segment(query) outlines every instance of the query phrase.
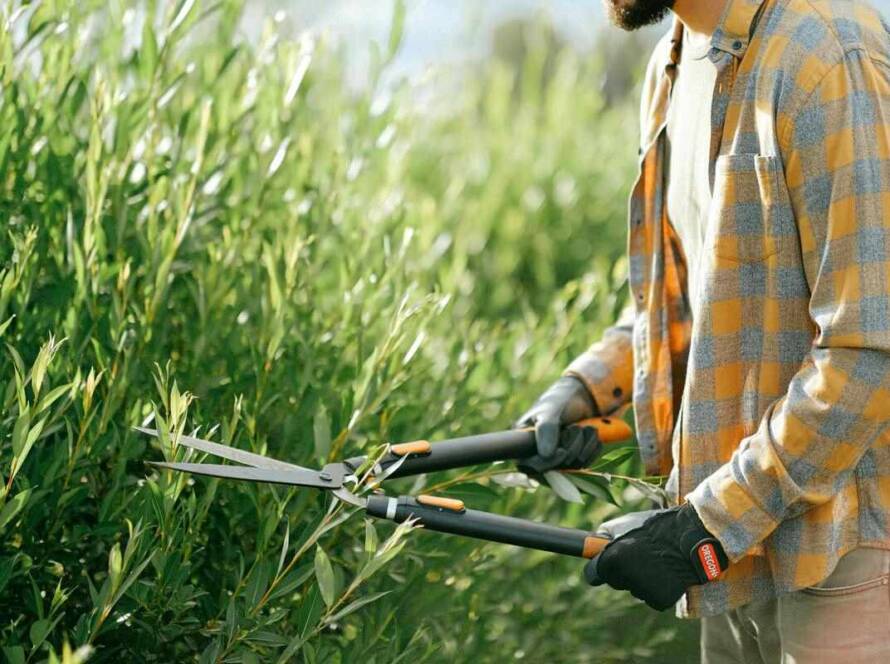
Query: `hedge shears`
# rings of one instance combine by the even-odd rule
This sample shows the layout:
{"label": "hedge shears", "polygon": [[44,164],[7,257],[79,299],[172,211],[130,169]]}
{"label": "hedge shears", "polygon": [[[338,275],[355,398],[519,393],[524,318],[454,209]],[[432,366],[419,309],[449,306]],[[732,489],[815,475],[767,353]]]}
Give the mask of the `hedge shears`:
{"label": "hedge shears", "polygon": [[[460,499],[428,495],[391,497],[382,493],[355,494],[346,486],[359,484],[359,471],[368,464],[368,457],[363,456],[326,464],[321,470],[314,470],[229,446],[181,434],[177,440],[179,445],[235,462],[239,465],[179,462],[147,462],[152,466],[211,477],[271,483],[328,490],[335,498],[364,510],[370,516],[400,523],[410,519],[429,530],[585,558],[596,556],[610,540],[584,530],[563,527],[466,508]],[[496,462],[528,458],[536,452],[534,428],[527,428],[456,438],[433,443],[423,440],[391,445],[362,479],[372,481],[375,487],[385,480]],[[570,426],[595,427],[600,441],[605,444],[627,440],[633,434],[627,423],[617,418],[604,417],[588,419]],[[141,432],[158,438],[158,430],[136,427]]]}

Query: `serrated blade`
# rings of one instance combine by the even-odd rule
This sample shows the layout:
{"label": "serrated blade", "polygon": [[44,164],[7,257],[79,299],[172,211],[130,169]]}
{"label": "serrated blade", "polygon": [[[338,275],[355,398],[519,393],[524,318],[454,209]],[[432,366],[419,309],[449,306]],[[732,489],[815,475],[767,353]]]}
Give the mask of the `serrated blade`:
{"label": "serrated blade", "polygon": [[[210,454],[246,465],[258,468],[312,472],[319,472],[303,467],[229,446],[181,434],[178,439],[178,444]],[[133,428],[152,437],[159,437],[159,432],[154,429],[137,426]]]}
{"label": "serrated blade", "polygon": [[213,477],[288,485],[329,489],[334,490],[342,487],[344,480],[343,467],[339,464],[330,464],[321,471],[305,469],[275,469],[214,464],[167,462],[146,462],[152,466],[195,474]]}

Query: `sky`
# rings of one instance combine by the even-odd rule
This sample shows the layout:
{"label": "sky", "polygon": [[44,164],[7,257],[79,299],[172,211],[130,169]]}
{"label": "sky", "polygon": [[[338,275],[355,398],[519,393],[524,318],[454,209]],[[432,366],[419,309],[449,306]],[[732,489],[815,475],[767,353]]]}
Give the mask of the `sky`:
{"label": "sky", "polygon": [[[487,49],[492,28],[506,20],[517,17],[532,17],[539,13],[546,14],[564,37],[581,47],[591,44],[599,31],[607,27],[599,0],[407,0],[407,13],[403,44],[390,74],[415,75],[431,65],[438,65],[480,54]],[[386,44],[392,13],[392,4],[384,0],[258,0],[248,4],[247,24],[255,27],[261,24],[262,17],[272,15],[279,10],[286,11],[288,23],[299,29],[321,30],[337,36],[346,45],[356,71],[361,71],[367,60],[367,46],[371,39]]]}
{"label": "sky", "polygon": [[[546,14],[565,38],[582,48],[591,44],[602,30],[618,30],[609,25],[604,17],[601,0],[405,0],[408,10],[403,44],[390,74],[394,76],[418,74],[431,65],[440,65],[483,53],[488,47],[488,37],[493,27],[510,18]],[[354,75],[360,77],[367,63],[368,45],[371,40],[386,43],[392,12],[392,4],[386,0],[256,0],[248,3],[247,25],[249,31],[262,24],[263,18],[272,16],[278,11],[286,11],[288,23],[296,30],[326,31],[341,40],[347,47]],[[871,0],[872,4],[881,9],[890,20],[890,0]]]}

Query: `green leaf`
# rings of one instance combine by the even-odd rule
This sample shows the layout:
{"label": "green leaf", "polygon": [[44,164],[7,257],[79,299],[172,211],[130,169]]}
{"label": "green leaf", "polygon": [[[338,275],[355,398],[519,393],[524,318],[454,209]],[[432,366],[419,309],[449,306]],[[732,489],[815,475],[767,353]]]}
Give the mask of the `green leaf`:
{"label": "green leaf", "polygon": [[8,318],[7,320],[0,324],[0,337],[2,337],[11,323],[15,316],[13,315]]}
{"label": "green leaf", "polygon": [[358,599],[352,602],[342,609],[328,618],[326,622],[330,624],[338,621],[361,608],[391,593],[393,591],[382,591]]}
{"label": "green leaf", "polygon": [[72,383],[68,383],[56,387],[46,394],[43,397],[35,408],[35,415],[44,411],[67,392],[71,390]]}
{"label": "green leaf", "polygon": [[[22,453],[27,441],[27,435],[29,431],[31,415],[29,407],[26,407],[19,415],[14,426],[12,436],[12,445],[13,455],[17,457]],[[21,463],[17,464],[20,468]]]}
{"label": "green leaf", "polygon": [[183,0],[178,6],[174,17],[168,29],[168,34],[174,33],[184,22],[192,10],[194,5],[195,0]]}
{"label": "green leaf", "polygon": [[304,566],[296,569],[289,572],[270,595],[270,599],[276,599],[293,593],[296,589],[304,584],[314,573],[314,565],[309,563]]}
{"label": "green leaf", "polygon": [[108,572],[112,587],[117,589],[122,570],[122,557],[119,543],[115,543],[109,554],[108,565]]}
{"label": "green leaf", "polygon": [[330,451],[331,445],[331,435],[330,420],[326,409],[323,403],[317,407],[313,420],[313,428],[315,451],[316,457],[321,460],[326,460]]}
{"label": "green leaf", "polygon": [[585,493],[591,495],[615,505],[619,505],[611,490],[609,485],[602,480],[597,481],[598,478],[589,478],[583,477],[573,474],[565,474],[566,477],[579,489]]}
{"label": "green leaf", "polygon": [[257,604],[266,591],[268,585],[270,573],[270,565],[266,562],[260,562],[254,567],[250,576],[250,582],[243,593],[246,601],[249,606],[253,606]]}
{"label": "green leaf", "polygon": [[614,450],[611,450],[600,458],[597,463],[592,466],[591,470],[603,471],[609,469],[614,469],[621,465],[637,453],[636,447],[622,447]]}
{"label": "green leaf", "polygon": [[33,488],[27,488],[17,494],[5,504],[0,512],[0,533],[2,533],[8,523],[10,523],[26,504],[32,492]]}
{"label": "green leaf", "polygon": [[38,399],[49,363],[52,359],[59,345],[55,341],[55,339],[51,336],[48,342],[42,345],[35,360],[31,370],[31,387],[35,401]]}
{"label": "green leaf", "polygon": [[321,612],[322,604],[318,586],[313,586],[304,598],[297,610],[297,634],[291,641],[288,646],[281,654],[278,660],[278,664],[283,664],[293,661],[293,656],[301,649],[316,628]]}
{"label": "green leaf", "polygon": [[477,507],[486,505],[499,498],[501,495],[491,487],[477,482],[467,482],[450,486],[444,491],[450,496],[459,497],[467,502],[468,506]]}
{"label": "green leaf", "polygon": [[365,527],[364,551],[369,554],[375,553],[378,547],[379,542],[376,530],[370,520],[365,520]]}
{"label": "green leaf", "polygon": [[247,640],[252,642],[265,644],[273,646],[287,646],[291,640],[279,634],[264,630],[258,630],[258,631],[251,633]]}
{"label": "green leaf", "polygon": [[555,493],[561,498],[569,502],[583,504],[583,499],[580,493],[574,484],[562,473],[553,470],[544,472],[544,478]]}
{"label": "green leaf", "polygon": [[158,58],[158,47],[152,20],[146,19],[144,22],[142,36],[142,45],[139,57],[139,62],[142,75],[147,79],[151,79],[157,66]]}
{"label": "green leaf", "polygon": [[114,599],[115,603],[120,600],[132,584],[137,580],[144,570],[152,560],[156,552],[153,552],[136,567],[132,570],[118,589]]}
{"label": "green leaf", "polygon": [[327,606],[331,606],[335,598],[335,580],[332,566],[328,557],[322,548],[319,545],[316,549],[315,561],[314,565],[316,577],[322,598]]}
{"label": "green leaf", "polygon": [[388,548],[386,547],[368,562],[366,566],[360,571],[360,575],[363,580],[368,579],[399,554],[404,547],[405,541],[401,541]]}
{"label": "green leaf", "polygon": [[12,646],[3,646],[2,650],[9,664],[25,664],[26,660],[24,648],[20,645],[16,645]]}
{"label": "green leaf", "polygon": [[289,523],[286,523],[286,529],[280,554],[279,561],[276,573],[276,576],[280,574],[284,566],[289,545]]}
{"label": "green leaf", "polygon": [[35,647],[39,646],[45,639],[52,624],[50,620],[46,619],[38,620],[32,623],[29,630],[29,637],[32,643]]}
{"label": "green leaf", "polygon": [[397,52],[401,44],[404,32],[404,28],[406,12],[406,8],[404,0],[395,0],[393,4],[393,13],[388,43],[388,59],[391,59]]}
{"label": "green leaf", "polygon": [[15,347],[8,343],[6,345],[7,349],[11,356],[13,360],[15,367],[19,374],[24,375],[26,374],[26,371],[23,359]]}

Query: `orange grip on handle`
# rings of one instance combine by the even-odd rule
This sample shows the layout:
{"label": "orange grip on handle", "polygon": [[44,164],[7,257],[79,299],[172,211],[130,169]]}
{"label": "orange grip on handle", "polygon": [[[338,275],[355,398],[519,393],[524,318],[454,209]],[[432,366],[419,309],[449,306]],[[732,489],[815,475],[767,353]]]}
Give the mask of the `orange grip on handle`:
{"label": "orange grip on handle", "polygon": [[392,445],[390,448],[390,452],[397,456],[404,456],[414,454],[429,454],[432,448],[430,442],[425,440],[420,440]]}
{"label": "orange grip on handle", "polygon": [[592,535],[587,537],[584,541],[582,556],[588,559],[592,558],[600,553],[612,540]]}
{"label": "orange grip on handle", "polygon": [[415,500],[420,504],[456,512],[461,512],[465,511],[465,506],[462,500],[429,495],[418,495]]}
{"label": "orange grip on handle", "polygon": [[604,444],[620,442],[628,440],[633,434],[631,427],[622,419],[614,417],[594,417],[577,422],[572,426],[588,427],[592,427],[597,430],[599,439]]}

